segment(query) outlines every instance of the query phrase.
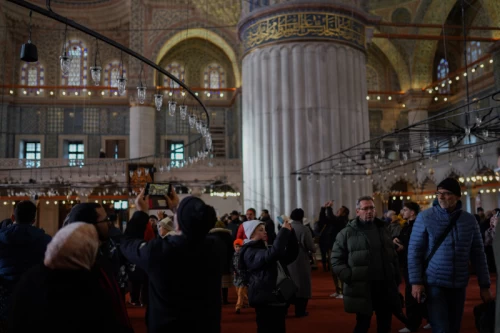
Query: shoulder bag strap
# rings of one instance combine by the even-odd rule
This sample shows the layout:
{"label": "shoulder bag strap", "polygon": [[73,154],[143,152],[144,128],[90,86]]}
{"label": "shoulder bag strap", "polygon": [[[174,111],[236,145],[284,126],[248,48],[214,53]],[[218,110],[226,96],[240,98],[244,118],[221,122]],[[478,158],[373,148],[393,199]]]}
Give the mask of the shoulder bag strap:
{"label": "shoulder bag strap", "polygon": [[450,222],[446,228],[443,233],[437,240],[429,255],[427,257],[424,262],[423,269],[424,275],[432,258],[440,246],[452,229],[456,223],[462,212],[461,210],[455,214],[450,218]]}

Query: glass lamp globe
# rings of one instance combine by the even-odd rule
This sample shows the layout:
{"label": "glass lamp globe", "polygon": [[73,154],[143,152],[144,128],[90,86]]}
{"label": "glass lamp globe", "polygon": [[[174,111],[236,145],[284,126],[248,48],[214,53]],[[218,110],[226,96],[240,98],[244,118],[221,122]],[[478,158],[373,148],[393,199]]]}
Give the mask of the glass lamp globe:
{"label": "glass lamp globe", "polygon": [[196,123],[196,116],[194,115],[189,115],[188,120],[190,128],[194,128]]}
{"label": "glass lamp globe", "polygon": [[209,135],[205,137],[205,141],[206,147],[208,150],[211,150],[212,146],[212,139],[210,135]]}
{"label": "glass lamp globe", "polygon": [[176,111],[176,106],[178,104],[174,101],[169,101],[168,104],[168,108],[169,114],[170,116],[174,116]]}
{"label": "glass lamp globe", "polygon": [[124,77],[121,77],[117,79],[117,83],[118,92],[120,95],[124,95],[125,91],[126,91],[126,87],[127,81]]}
{"label": "glass lamp globe", "polygon": [[68,75],[70,71],[71,61],[71,57],[70,57],[65,54],[61,56],[60,57],[60,61],[61,71],[64,76],[66,76]]}
{"label": "glass lamp globe", "polygon": [[201,133],[203,124],[203,120],[199,119],[197,120],[195,125],[198,132]]}
{"label": "glass lamp globe", "polygon": [[155,94],[154,97],[155,104],[157,111],[160,111],[163,103],[163,95],[161,94]]}
{"label": "glass lamp globe", "polygon": [[102,68],[99,66],[94,66],[90,67],[91,76],[95,86],[97,86],[100,84]]}
{"label": "glass lamp globe", "polygon": [[146,98],[146,94],[147,90],[146,87],[142,86],[137,87],[137,97],[138,101],[140,104],[144,104]]}
{"label": "glass lamp globe", "polygon": [[187,115],[187,109],[188,109],[187,105],[180,105],[180,116],[182,120],[185,120]]}
{"label": "glass lamp globe", "polygon": [[200,130],[200,134],[201,132],[202,136],[206,136],[208,132],[208,130],[206,126],[206,124],[202,124]]}

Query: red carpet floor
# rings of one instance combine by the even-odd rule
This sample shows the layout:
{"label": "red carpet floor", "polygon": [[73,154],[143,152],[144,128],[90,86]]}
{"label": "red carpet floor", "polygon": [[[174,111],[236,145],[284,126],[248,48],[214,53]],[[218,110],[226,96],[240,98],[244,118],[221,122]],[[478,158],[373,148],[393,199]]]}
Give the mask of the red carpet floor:
{"label": "red carpet floor", "polygon": [[[287,333],[301,333],[308,332],[323,333],[332,332],[347,333],[352,332],[355,324],[355,314],[346,314],[343,309],[343,301],[339,299],[333,299],[329,297],[334,288],[330,273],[324,273],[320,271],[313,271],[313,297],[310,301],[308,307],[309,316],[302,318],[293,318],[293,305],[288,313],[292,316],[287,319]],[[256,333],[255,314],[253,309],[244,309],[240,315],[234,314],[234,304],[223,306],[222,321],[222,333]],[[467,296],[461,332],[466,333],[472,333],[476,332],[474,325],[473,311],[473,307],[480,303],[479,290],[476,278],[472,276],[467,291]],[[128,310],[136,333],[147,332],[144,323],[144,309],[130,307]],[[393,321],[392,332],[396,332],[404,326],[393,317]],[[230,302],[236,303],[236,296],[234,290],[230,290]],[[375,315],[372,319],[372,326],[369,332],[376,332]],[[495,276],[492,276],[492,291],[494,294],[495,288]],[[421,329],[421,332],[430,332],[430,330],[425,330]]]}

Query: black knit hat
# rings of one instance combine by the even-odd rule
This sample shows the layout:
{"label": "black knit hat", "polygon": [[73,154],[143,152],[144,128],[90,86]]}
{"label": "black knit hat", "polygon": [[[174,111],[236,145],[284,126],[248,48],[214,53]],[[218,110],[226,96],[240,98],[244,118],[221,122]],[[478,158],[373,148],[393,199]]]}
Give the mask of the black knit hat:
{"label": "black knit hat", "polygon": [[451,192],[456,195],[456,196],[461,197],[461,188],[459,183],[456,179],[452,178],[447,178],[437,185],[437,189],[445,189]]}
{"label": "black knit hat", "polygon": [[302,222],[302,221],[304,217],[304,211],[300,208],[296,208],[298,209],[294,209],[291,214],[290,217],[292,220]]}
{"label": "black knit hat", "polygon": [[177,221],[180,229],[187,238],[193,240],[198,240],[203,238],[208,234],[209,230],[213,228],[217,220],[216,213],[213,207],[205,204],[203,200],[193,196],[189,196],[184,198],[180,203],[177,212]]}

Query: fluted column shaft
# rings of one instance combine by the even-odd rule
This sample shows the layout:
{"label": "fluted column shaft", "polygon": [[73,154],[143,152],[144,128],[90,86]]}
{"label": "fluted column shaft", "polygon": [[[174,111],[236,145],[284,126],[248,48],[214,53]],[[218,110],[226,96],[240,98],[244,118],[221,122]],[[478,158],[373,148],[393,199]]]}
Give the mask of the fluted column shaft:
{"label": "fluted column shaft", "polygon": [[130,158],[135,158],[153,155],[155,154],[155,109],[151,106],[132,106],[130,109],[130,141],[129,145],[130,149]]}
{"label": "fluted column shaft", "polygon": [[302,207],[309,218],[315,216],[320,206],[327,200],[336,200],[336,206],[345,205],[352,210],[358,197],[372,194],[371,183],[351,177],[345,180],[337,178],[334,185],[329,178],[323,177],[317,181],[316,176],[310,181],[304,177],[300,182],[291,172],[336,152],[368,139],[369,134],[367,102],[363,102],[366,91],[365,53],[345,45],[318,42],[280,44],[257,49],[243,59],[244,98],[243,109],[244,116],[243,131],[245,208],[249,207],[270,209],[273,216],[290,213],[295,207]]}

